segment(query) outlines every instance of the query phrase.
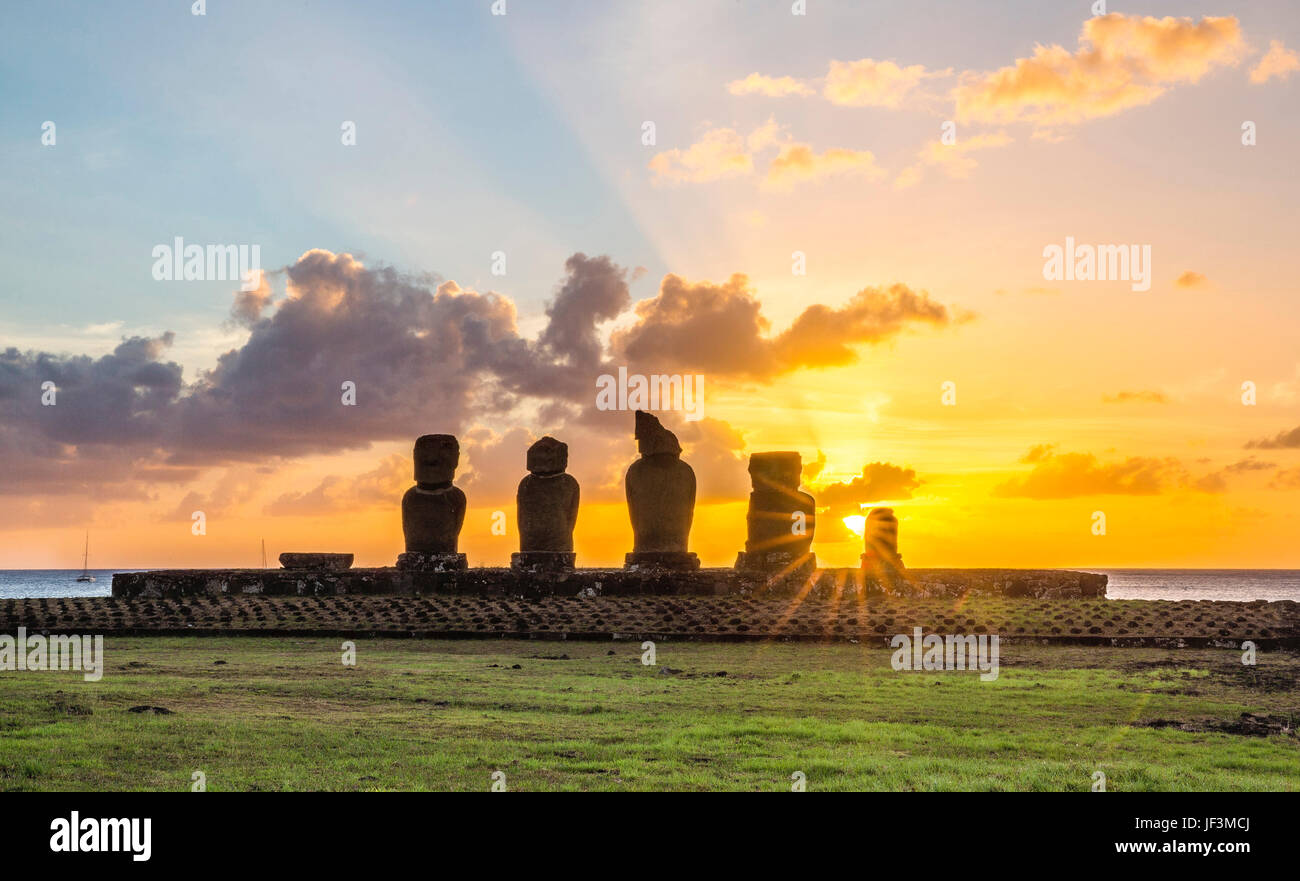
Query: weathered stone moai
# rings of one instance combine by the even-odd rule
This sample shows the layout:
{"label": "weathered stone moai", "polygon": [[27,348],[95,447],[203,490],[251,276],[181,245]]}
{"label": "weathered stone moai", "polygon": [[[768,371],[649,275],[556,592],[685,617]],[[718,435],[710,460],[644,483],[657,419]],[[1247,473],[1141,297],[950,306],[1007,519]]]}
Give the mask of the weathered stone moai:
{"label": "weathered stone moai", "polygon": [[802,469],[801,456],[796,452],[769,452],[751,454],[748,468],[752,484],[747,517],[747,539],[744,551],[739,552],[735,569],[754,571],[781,577],[806,576],[816,569],[816,561],[811,549],[815,527],[815,502],[812,496],[799,490]]}
{"label": "weathered stone moai", "polygon": [[696,477],[690,466],[680,459],[681,448],[675,435],[663,427],[656,417],[639,409],[635,413],[635,435],[640,456],[628,469],[625,480],[626,495],[634,536],[634,549],[626,558],[626,568],[657,567],[682,570],[699,569],[699,559],[687,550],[696,494]]}
{"label": "weathered stone moai", "polygon": [[579,508],[579,485],[574,477],[566,473],[568,451],[565,443],[548,436],[534,443],[527,452],[527,468],[530,473],[520,482],[517,492],[517,522],[520,538],[520,552],[512,555],[511,568],[528,571],[573,569],[575,562],[573,535]]}
{"label": "weathered stone moai", "polygon": [[886,578],[892,578],[900,575],[904,570],[902,559],[898,552],[898,523],[891,508],[873,508],[866,517],[864,531],[864,552],[861,558],[862,567],[868,575],[876,575]]}
{"label": "weathered stone moai", "polygon": [[459,445],[453,435],[424,435],[417,439],[413,453],[415,485],[406,492],[402,501],[402,517],[406,551],[398,557],[397,568],[438,571],[466,569],[466,556],[457,552],[458,536],[465,518],[466,498],[463,492],[452,484],[459,461]]}

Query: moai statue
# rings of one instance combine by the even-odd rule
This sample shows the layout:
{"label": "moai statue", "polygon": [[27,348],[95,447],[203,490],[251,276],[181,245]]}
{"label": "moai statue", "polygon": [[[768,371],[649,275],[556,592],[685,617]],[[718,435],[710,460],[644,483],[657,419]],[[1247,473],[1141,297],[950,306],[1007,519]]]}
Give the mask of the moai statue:
{"label": "moai statue", "polygon": [[655,416],[638,409],[635,414],[635,431],[640,457],[628,469],[625,480],[626,494],[634,537],[634,549],[626,558],[626,568],[657,567],[681,570],[699,569],[698,557],[687,550],[696,493],[696,479],[692,468],[680,459],[681,448],[675,435],[663,427]]}
{"label": "moai statue", "polygon": [[768,452],[751,454],[748,468],[752,483],[747,516],[748,535],[744,551],[739,553],[735,568],[759,572],[779,577],[808,576],[816,569],[816,561],[811,549],[815,527],[815,502],[812,496],[798,489],[802,471],[800,454],[796,452]]}
{"label": "moai statue", "polygon": [[465,518],[466,498],[463,492],[452,484],[459,458],[459,445],[453,435],[424,435],[417,439],[414,449],[414,476],[417,484],[408,490],[402,499],[402,517],[406,551],[398,557],[397,568],[442,571],[466,568],[466,556],[457,552],[458,536]]}
{"label": "moai statue", "polygon": [[573,476],[566,473],[568,449],[566,444],[548,436],[534,443],[527,451],[527,468],[530,473],[520,482],[517,493],[517,521],[520,538],[520,552],[512,555],[511,568],[528,571],[573,569],[575,562],[573,547],[573,533],[579,509],[579,485]]}
{"label": "moai statue", "polygon": [[904,570],[902,559],[897,550],[898,536],[898,523],[891,508],[873,508],[867,515],[864,531],[864,552],[861,558],[862,569],[867,576],[875,576],[884,581],[894,581],[901,577]]}

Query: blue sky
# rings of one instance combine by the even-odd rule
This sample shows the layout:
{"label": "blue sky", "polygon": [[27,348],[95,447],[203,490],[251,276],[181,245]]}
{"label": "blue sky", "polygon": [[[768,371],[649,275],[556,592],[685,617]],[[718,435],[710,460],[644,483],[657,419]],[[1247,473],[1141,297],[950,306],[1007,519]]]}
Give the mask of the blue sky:
{"label": "blue sky", "polygon": [[[793,18],[786,3],[606,4],[512,0],[506,17],[491,16],[488,2],[280,4],[214,1],[203,18],[190,15],[189,3],[10,3],[0,43],[4,172],[0,271],[5,279],[3,327],[21,337],[65,324],[199,332],[220,322],[229,307],[229,288],[219,283],[175,286],[151,282],[149,249],[180,234],[192,242],[259,242],[265,266],[286,265],[311,246],[354,251],[370,259],[503,290],[529,318],[549,295],[566,255],[582,249],[648,268],[643,296],[665,271],[764,274],[717,247],[713,258],[697,253],[701,229],[686,223],[675,237],[673,213],[709,213],[693,195],[651,187],[641,174],[648,152],[637,140],[642,119],[657,121],[660,146],[686,146],[704,124],[757,126],[773,112],[769,104],[737,102],[721,85],[754,69],[816,77],[830,58],[892,58],[933,68],[992,69],[1028,52],[1038,41],[1073,45],[1087,3],[813,3],[807,18]],[[933,129],[933,114],[897,117],[866,109],[850,131],[880,156],[909,148]],[[1295,17],[1267,4],[1147,3],[1141,13],[1190,15],[1237,12],[1253,32],[1290,39]],[[815,103],[784,103],[779,121],[813,142],[843,135],[845,118]],[[1156,134],[1183,102],[1207,99],[1203,91],[1152,107],[1135,138]],[[500,247],[509,255],[508,279],[488,276],[489,254]],[[38,127],[47,118],[58,124],[58,149],[41,148]],[[358,123],[357,147],[340,146],[341,121]],[[1153,162],[1174,174],[1196,173],[1164,154]],[[1259,101],[1283,101],[1286,92],[1260,90]],[[1096,150],[1125,149],[1109,136]]]}

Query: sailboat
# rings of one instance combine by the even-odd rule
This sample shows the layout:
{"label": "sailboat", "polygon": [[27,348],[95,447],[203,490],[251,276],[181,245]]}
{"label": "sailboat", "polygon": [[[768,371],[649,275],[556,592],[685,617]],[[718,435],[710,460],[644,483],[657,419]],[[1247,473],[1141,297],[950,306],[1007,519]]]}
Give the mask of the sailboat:
{"label": "sailboat", "polygon": [[88,531],[86,537],[85,549],[83,556],[83,573],[74,580],[77,582],[95,582],[96,578],[88,572]]}

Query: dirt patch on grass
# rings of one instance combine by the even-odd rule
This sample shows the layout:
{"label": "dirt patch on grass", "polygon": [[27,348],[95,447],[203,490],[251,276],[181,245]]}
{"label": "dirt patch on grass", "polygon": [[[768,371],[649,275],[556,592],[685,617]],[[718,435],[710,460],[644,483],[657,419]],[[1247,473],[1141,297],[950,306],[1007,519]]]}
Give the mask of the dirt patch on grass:
{"label": "dirt patch on grass", "polygon": [[1297,738],[1296,725],[1300,717],[1300,710],[1295,713],[1284,715],[1263,715],[1248,713],[1242,713],[1239,718],[1229,720],[1209,718],[1188,720],[1155,719],[1134,723],[1134,727],[1155,728],[1175,728],[1182,731],[1200,733],[1204,732],[1263,737],[1278,735]]}

